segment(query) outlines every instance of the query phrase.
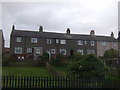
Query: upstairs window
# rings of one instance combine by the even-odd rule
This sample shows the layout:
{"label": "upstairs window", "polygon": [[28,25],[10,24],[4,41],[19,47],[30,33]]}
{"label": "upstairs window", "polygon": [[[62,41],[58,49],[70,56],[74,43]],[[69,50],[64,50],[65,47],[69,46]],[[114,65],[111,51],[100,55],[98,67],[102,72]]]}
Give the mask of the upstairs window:
{"label": "upstairs window", "polygon": [[22,41],[22,37],[17,37],[16,40],[17,42],[21,42]]}
{"label": "upstairs window", "polygon": [[83,45],[83,41],[82,40],[78,40],[78,45]]}
{"label": "upstairs window", "polygon": [[27,53],[32,53],[32,48],[27,48]]}
{"label": "upstairs window", "polygon": [[15,54],[22,54],[22,47],[15,47]]}
{"label": "upstairs window", "polygon": [[87,44],[87,41],[84,41],[84,44]]}
{"label": "upstairs window", "polygon": [[63,55],[66,55],[66,49],[60,49],[60,53]]}
{"label": "upstairs window", "polygon": [[106,46],[106,42],[102,42],[102,46]]}
{"label": "upstairs window", "polygon": [[78,49],[77,52],[82,54],[83,56],[83,50]]}
{"label": "upstairs window", "polygon": [[91,46],[95,46],[95,42],[93,41],[91,41]]}
{"label": "upstairs window", "polygon": [[47,44],[51,44],[52,43],[52,39],[47,39]]}
{"label": "upstairs window", "polygon": [[66,44],[66,40],[62,40],[61,39],[60,44]]}
{"label": "upstairs window", "polygon": [[56,39],[56,43],[59,43],[59,39]]}
{"label": "upstairs window", "polygon": [[37,43],[38,42],[38,38],[31,38],[31,43]]}

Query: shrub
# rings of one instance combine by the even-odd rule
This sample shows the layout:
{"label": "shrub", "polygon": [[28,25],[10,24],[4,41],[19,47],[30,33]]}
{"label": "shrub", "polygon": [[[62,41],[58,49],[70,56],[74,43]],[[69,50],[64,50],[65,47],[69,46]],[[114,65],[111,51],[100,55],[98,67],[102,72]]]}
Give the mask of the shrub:
{"label": "shrub", "polygon": [[118,58],[118,51],[113,49],[109,49],[111,50],[106,50],[104,54],[104,58]]}
{"label": "shrub", "polygon": [[42,60],[49,60],[49,54],[47,53],[43,53],[42,58],[41,56]]}
{"label": "shrub", "polygon": [[77,62],[75,62],[71,65],[68,67],[68,72],[67,70],[68,75],[73,75],[71,76],[78,75],[82,78],[95,78],[100,77],[98,78],[106,76],[105,75],[105,69],[104,62],[100,59],[96,57],[97,56],[90,54],[92,55],[88,55],[81,60]]}

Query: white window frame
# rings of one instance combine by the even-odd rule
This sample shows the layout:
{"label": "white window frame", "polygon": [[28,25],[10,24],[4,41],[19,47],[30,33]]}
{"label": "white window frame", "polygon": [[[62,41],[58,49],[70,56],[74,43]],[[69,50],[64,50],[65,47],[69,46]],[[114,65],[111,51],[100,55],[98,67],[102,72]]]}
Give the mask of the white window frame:
{"label": "white window frame", "polygon": [[66,40],[60,40],[60,44],[66,44]]}
{"label": "white window frame", "polygon": [[87,44],[87,41],[84,41],[84,44]]}
{"label": "white window frame", "polygon": [[32,53],[32,48],[27,48],[27,53]]}
{"label": "white window frame", "polygon": [[91,42],[91,46],[95,46],[95,41],[91,41],[90,44]]}
{"label": "white window frame", "polygon": [[52,39],[47,39],[47,44],[51,44],[52,43]]}
{"label": "white window frame", "polygon": [[31,43],[37,43],[38,42],[38,38],[31,38]]}
{"label": "white window frame", "polygon": [[55,49],[51,49],[51,53],[54,54],[56,53],[56,50]]}
{"label": "white window frame", "polygon": [[[67,53],[66,49],[60,49],[60,53],[63,55],[66,55],[66,51]],[[63,51],[64,53],[65,54],[62,53]]]}
{"label": "white window frame", "polygon": [[[22,47],[15,47],[15,54],[22,54]],[[18,53],[18,51],[19,51],[19,52]]]}
{"label": "white window frame", "polygon": [[106,46],[106,42],[105,41],[101,43],[103,45],[101,46]]}
{"label": "white window frame", "polygon": [[83,40],[78,40],[78,45],[83,45]]}
{"label": "white window frame", "polygon": [[59,43],[59,39],[56,39],[56,43]]}
{"label": "white window frame", "polygon": [[42,53],[41,52],[40,48],[36,48],[38,49],[35,49],[35,53],[38,54]]}
{"label": "white window frame", "polygon": [[22,40],[22,37],[16,37],[16,41],[19,42],[23,41]]}
{"label": "white window frame", "polygon": [[82,49],[78,49],[77,52],[82,54],[83,56],[83,50]]}

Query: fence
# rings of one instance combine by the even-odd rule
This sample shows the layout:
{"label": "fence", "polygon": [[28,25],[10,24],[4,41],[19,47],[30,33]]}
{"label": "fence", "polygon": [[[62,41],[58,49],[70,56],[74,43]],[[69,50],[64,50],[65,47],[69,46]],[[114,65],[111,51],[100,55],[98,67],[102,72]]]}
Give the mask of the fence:
{"label": "fence", "polygon": [[120,85],[120,82],[119,81],[115,81],[111,79],[105,80],[100,80],[102,79],[96,80],[82,80],[78,77],[65,77],[59,76],[51,77],[47,77],[31,76],[3,76],[2,81],[3,85],[2,83],[2,88],[120,88],[119,83]]}

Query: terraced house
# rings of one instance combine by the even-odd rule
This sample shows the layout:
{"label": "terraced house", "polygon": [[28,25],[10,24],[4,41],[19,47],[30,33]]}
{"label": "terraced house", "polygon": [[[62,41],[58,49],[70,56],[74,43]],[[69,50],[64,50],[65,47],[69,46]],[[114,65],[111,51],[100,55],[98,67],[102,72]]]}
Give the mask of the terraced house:
{"label": "terraced house", "polygon": [[10,42],[10,46],[11,50],[10,51],[12,55],[28,57],[32,55],[35,57],[42,55],[42,54],[48,52],[50,56],[55,55],[59,53],[60,53],[64,55],[73,55],[75,53],[80,52],[82,54],[96,54],[98,56],[102,56],[107,49],[113,48],[117,50],[118,50],[118,43],[117,39],[114,38],[114,34],[112,32],[111,36],[99,36],[95,35],[95,33],[93,29],[90,33],[90,35],[76,34],[71,34],[70,29],[71,28],[67,28],[66,33],[61,33],[45,32],[44,33],[43,28],[44,27],[40,26],[38,31],[34,31],[20,30],[16,30],[14,25],[13,24],[12,29]]}

